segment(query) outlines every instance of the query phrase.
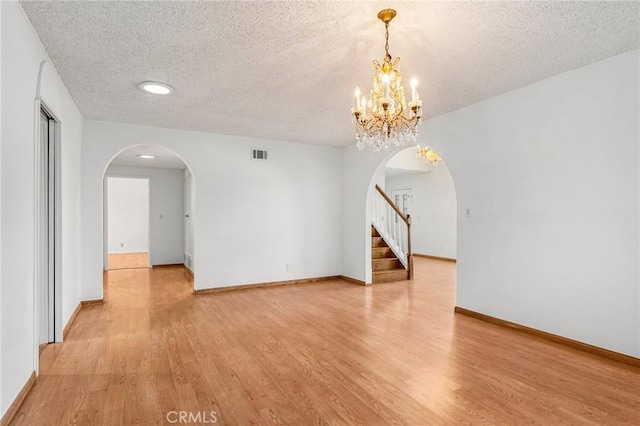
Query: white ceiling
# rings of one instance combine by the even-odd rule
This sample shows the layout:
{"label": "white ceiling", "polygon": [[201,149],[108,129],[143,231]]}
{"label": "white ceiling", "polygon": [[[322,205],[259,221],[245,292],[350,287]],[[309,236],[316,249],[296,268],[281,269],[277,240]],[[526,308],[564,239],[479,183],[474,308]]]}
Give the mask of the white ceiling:
{"label": "white ceiling", "polygon": [[[640,2],[438,2],[378,1],[358,2],[335,1],[313,2],[293,1],[193,2],[42,2],[22,1],[22,5],[76,103],[86,118],[343,147],[354,143],[354,130],[350,115],[354,86],[369,91],[373,59],[381,60],[384,54],[384,25],[375,17],[379,9],[393,7],[399,14],[390,24],[390,54],[400,57],[406,86],[411,76],[419,78],[426,119],[617,54],[639,48]],[[158,80],[172,85],[176,92],[162,98],[141,92],[136,85],[143,80]]]}
{"label": "white ceiling", "polygon": [[[172,151],[160,146],[154,145],[139,145],[130,148],[118,154],[112,161],[110,165],[137,167],[170,168],[171,169],[186,169],[185,163]],[[151,155],[156,157],[152,159],[142,159],[137,156],[142,154]]]}

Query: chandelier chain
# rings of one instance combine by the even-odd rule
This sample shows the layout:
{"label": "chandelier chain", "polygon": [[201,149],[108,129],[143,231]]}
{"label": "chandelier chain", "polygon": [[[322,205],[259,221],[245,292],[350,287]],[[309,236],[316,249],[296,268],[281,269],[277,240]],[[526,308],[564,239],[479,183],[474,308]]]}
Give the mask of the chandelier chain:
{"label": "chandelier chain", "polygon": [[388,31],[389,26],[389,22],[386,22],[385,25],[385,48],[386,56],[389,57],[390,57],[389,52],[389,29]]}

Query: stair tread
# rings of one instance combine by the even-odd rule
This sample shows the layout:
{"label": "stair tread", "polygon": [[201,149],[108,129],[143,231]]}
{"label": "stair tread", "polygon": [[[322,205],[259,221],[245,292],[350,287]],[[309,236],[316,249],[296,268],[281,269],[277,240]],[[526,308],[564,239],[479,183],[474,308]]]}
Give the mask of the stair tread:
{"label": "stair tread", "polygon": [[401,272],[408,272],[406,269],[402,268],[398,269],[394,269],[382,270],[372,271],[373,274],[380,275],[396,273]]}
{"label": "stair tread", "polygon": [[374,270],[371,272],[374,274],[378,274],[393,273],[401,271],[402,272],[408,272],[408,270],[403,267],[401,268],[388,269]]}
{"label": "stair tread", "polygon": [[372,275],[372,280],[374,284],[378,284],[391,282],[402,281],[409,281],[409,272],[406,270],[399,269],[397,270],[374,271]]}

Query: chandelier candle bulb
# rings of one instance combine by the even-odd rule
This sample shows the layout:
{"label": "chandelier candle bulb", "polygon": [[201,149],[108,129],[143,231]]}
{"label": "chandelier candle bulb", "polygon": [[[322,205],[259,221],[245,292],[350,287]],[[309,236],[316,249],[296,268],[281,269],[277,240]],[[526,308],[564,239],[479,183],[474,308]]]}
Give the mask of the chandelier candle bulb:
{"label": "chandelier candle bulb", "polygon": [[384,89],[384,98],[388,100],[389,98],[389,76],[386,74],[385,73],[383,77]]}
{"label": "chandelier candle bulb", "polygon": [[366,99],[364,96],[361,98],[361,102],[362,114],[363,118],[366,118],[366,110],[367,108]]}
{"label": "chandelier candle bulb", "polygon": [[417,87],[417,82],[416,78],[412,78],[411,82],[412,94],[412,102],[416,103]]}
{"label": "chandelier candle bulb", "polygon": [[357,86],[354,93],[355,97],[355,111],[358,111],[359,109],[360,91],[360,90]]}

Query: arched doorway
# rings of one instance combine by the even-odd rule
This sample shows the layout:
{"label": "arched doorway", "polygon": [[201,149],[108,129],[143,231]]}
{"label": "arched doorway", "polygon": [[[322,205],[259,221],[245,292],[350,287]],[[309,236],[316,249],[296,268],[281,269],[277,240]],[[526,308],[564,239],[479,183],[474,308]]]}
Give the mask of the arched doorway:
{"label": "arched doorway", "polygon": [[[411,253],[414,261],[419,258],[435,260],[457,262],[457,203],[455,186],[450,170],[442,159],[436,162],[428,161],[423,157],[419,157],[415,145],[391,153],[380,159],[379,163],[372,176],[366,201],[367,205],[367,226],[374,224],[378,215],[376,203],[380,190],[395,205],[400,213],[410,217],[411,229]],[[390,250],[376,248],[376,237],[372,236],[371,246],[366,248],[369,273],[367,282],[384,282],[377,278],[382,272],[379,266],[381,256],[393,256]],[[425,267],[426,262],[421,261],[418,263],[414,262],[414,270]],[[374,226],[372,231],[379,235]],[[388,219],[392,224],[395,219]],[[382,263],[390,263],[388,259]]]}
{"label": "arched doorway", "polygon": [[434,165],[417,157],[415,148],[411,147],[403,150],[394,155],[386,164],[383,170],[385,176],[384,183],[384,189],[398,206],[412,218],[412,248],[413,254],[445,259],[455,260],[457,256],[456,244],[457,232],[457,206],[455,189],[452,177],[445,161],[439,161]]}
{"label": "arched doorway", "polygon": [[159,145],[135,145],[122,150],[110,160],[103,175],[103,269],[135,268],[182,264],[193,274],[195,259],[193,239],[195,234],[195,184],[192,172],[184,160],[173,151]]}

